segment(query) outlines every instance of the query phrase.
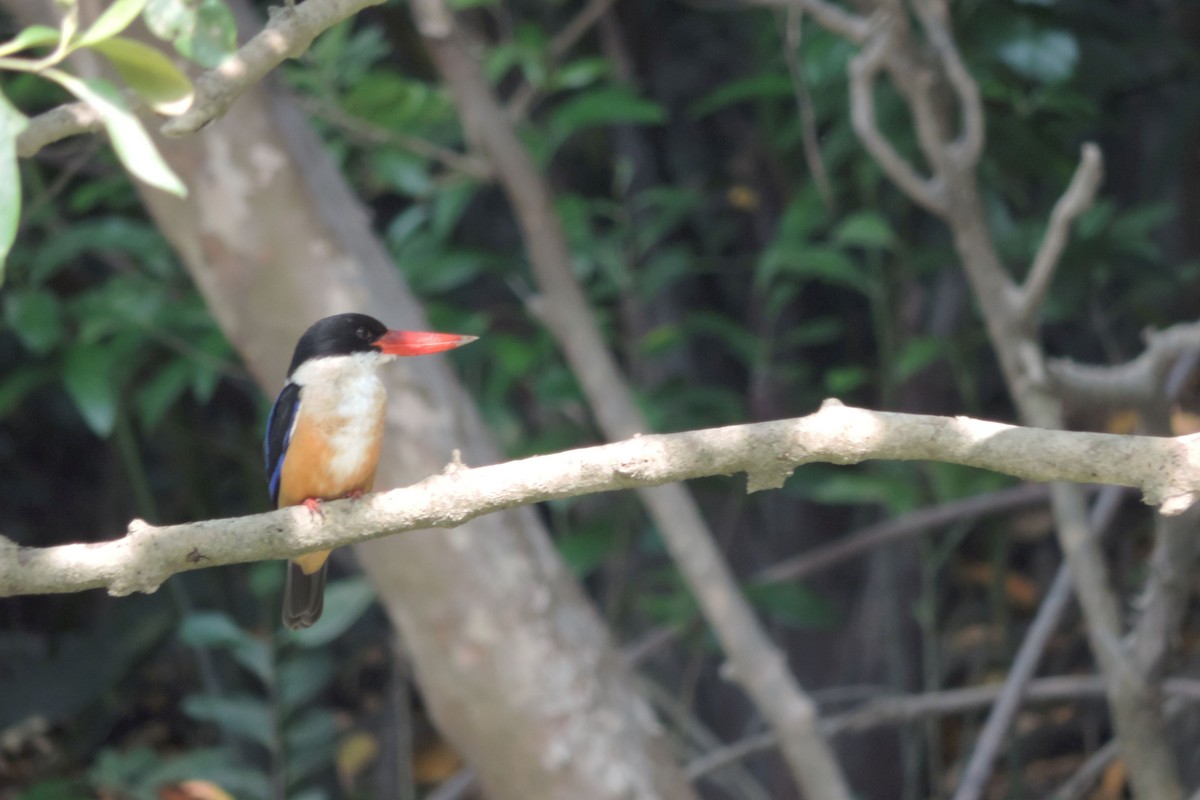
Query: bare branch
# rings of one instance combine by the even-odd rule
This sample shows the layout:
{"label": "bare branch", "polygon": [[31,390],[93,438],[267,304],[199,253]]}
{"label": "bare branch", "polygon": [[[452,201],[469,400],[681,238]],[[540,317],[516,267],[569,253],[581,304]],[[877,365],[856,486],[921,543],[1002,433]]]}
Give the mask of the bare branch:
{"label": "bare branch", "polygon": [[790,74],[793,91],[800,116],[804,154],[812,177],[828,209],[833,210],[836,205],[836,198],[828,171],[821,153],[815,112],[807,79],[799,53],[802,37],[803,14],[801,9],[793,7],[786,12],[784,20],[784,40],[783,55]]}
{"label": "bare branch", "polygon": [[[1024,698],[1046,645],[1073,598],[1072,579],[1068,564],[1061,564],[1057,574],[1022,642],[1000,692],[979,735],[953,800],[974,800],[981,797],[992,772],[992,767]],[[1093,508],[1089,519],[1092,536],[1099,536],[1108,528],[1118,508],[1122,493],[1118,488],[1109,486],[1104,489]]]}
{"label": "bare branch", "polygon": [[884,544],[912,537],[930,529],[960,521],[967,521],[989,514],[1013,511],[1035,505],[1045,505],[1049,500],[1049,487],[1039,484],[1025,484],[914,511],[867,526],[829,543],[781,561],[755,574],[752,580],[765,583],[804,579],[813,574],[855,557]]}
{"label": "bare branch", "polygon": [[1159,332],[1148,332],[1146,348],[1138,357],[1124,364],[1100,367],[1080,364],[1067,359],[1056,359],[1048,362],[1048,370],[1058,392],[1071,403],[1091,408],[1116,407],[1140,407],[1156,394],[1173,362],[1185,353],[1200,351],[1200,322],[1176,325]]}
{"label": "bare branch", "polygon": [[35,593],[70,592],[106,586],[113,595],[153,591],[171,574],[209,566],[281,558],[418,529],[454,527],[481,515],[527,504],[597,492],[653,486],[700,477],[746,472],[749,491],[780,487],[798,465],[815,462],[848,464],[870,459],[933,460],[988,469],[1032,480],[1098,482],[1137,487],[1167,514],[1200,492],[1200,436],[1163,438],[1031,429],[970,419],[867,411],[829,401],[817,412],[803,418],[670,434],[641,436],[621,442],[478,468],[455,467],[413,486],[381,493],[364,500],[325,503],[323,519],[299,507],[245,517],[159,527],[135,520],[124,539],[104,543],[65,545],[41,549],[10,546],[0,549],[0,596]]}
{"label": "bare branch", "polygon": [[[992,705],[1002,690],[997,684],[910,695],[885,697],[870,701],[850,711],[825,718],[821,723],[822,730],[830,736],[863,731],[888,725],[901,724],[931,717],[965,713]],[[1027,703],[1050,703],[1091,698],[1103,699],[1105,688],[1101,676],[1073,675],[1037,679],[1028,685],[1025,697]],[[763,733],[745,738],[694,760],[686,766],[687,777],[694,781],[735,761],[776,746],[777,740],[773,734]],[[1164,684],[1164,693],[1170,697],[1168,713],[1180,710],[1200,701],[1200,682],[1189,679],[1168,679]],[[1097,752],[1107,752],[1105,764],[1116,755],[1116,748],[1108,745]]]}
{"label": "bare branch", "polygon": [[99,114],[88,104],[81,102],[73,102],[54,108],[31,119],[28,126],[17,136],[17,155],[24,158],[31,157],[48,145],[77,134],[86,133],[93,133],[103,129],[103,123]]}
{"label": "bare branch", "polygon": [[961,129],[957,139],[946,145],[947,155],[954,160],[959,170],[972,169],[981,155],[984,143],[984,116],[978,85],[963,63],[950,28],[948,8],[945,0],[919,0],[915,5],[928,39],[940,61],[946,78],[957,96],[961,120]]}
{"label": "bare branch", "polygon": [[946,213],[946,202],[940,181],[924,177],[897,151],[878,127],[875,115],[874,87],[876,78],[883,65],[887,50],[891,46],[892,36],[887,25],[881,25],[858,55],[851,60],[849,69],[850,77],[851,111],[853,127],[863,144],[893,181],[912,199],[935,215],[942,216]]}
{"label": "bare branch", "polygon": [[[550,59],[559,60],[579,41],[614,4],[617,0],[589,0],[584,6],[551,40],[547,48]],[[524,118],[538,93],[538,88],[527,82],[514,91],[506,107],[507,116],[510,120],[518,121]]]}
{"label": "bare branch", "polygon": [[336,126],[353,139],[372,145],[386,145],[408,150],[417,155],[437,162],[449,169],[463,174],[480,181],[489,181],[492,177],[492,170],[485,160],[470,153],[464,154],[420,138],[393,131],[347,113],[334,103],[302,98],[298,102],[307,112]]}
{"label": "bare branch", "polygon": [[[1091,142],[1082,145],[1080,162],[1067,189],[1054,206],[1045,234],[1021,291],[1020,314],[1024,320],[1032,319],[1044,300],[1068,239],[1071,226],[1078,217],[1092,205],[1103,175],[1103,160],[1101,150]],[[1154,383],[1150,388],[1159,387],[1162,383]]]}
{"label": "bare branch", "polygon": [[165,136],[180,136],[189,134],[222,115],[245,90],[259,82],[265,75],[285,60],[302,56],[319,34],[368,7],[379,4],[384,0],[308,0],[276,10],[264,28],[221,65],[198,76],[195,81],[196,99],[188,111],[167,121],[160,129]]}

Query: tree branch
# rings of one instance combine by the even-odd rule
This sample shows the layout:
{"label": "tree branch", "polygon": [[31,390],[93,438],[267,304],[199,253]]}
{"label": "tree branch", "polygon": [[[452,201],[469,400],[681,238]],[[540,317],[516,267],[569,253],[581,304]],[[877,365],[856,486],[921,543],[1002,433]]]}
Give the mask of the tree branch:
{"label": "tree branch", "polygon": [[852,123],[856,133],[867,149],[893,181],[915,201],[937,216],[943,216],[946,211],[946,201],[940,181],[922,176],[893,146],[879,128],[875,116],[874,86],[876,78],[882,67],[893,37],[889,23],[883,23],[859,53],[851,61],[849,66]]}
{"label": "tree branch", "polygon": [[[897,725],[931,717],[967,713],[994,704],[1002,691],[1001,685],[985,685],[911,695],[887,696],[867,702],[849,711],[823,718],[820,728],[829,736],[869,730],[887,725]],[[1104,699],[1105,688],[1102,675],[1071,675],[1035,679],[1028,686],[1024,696],[1026,703],[1054,703],[1091,698]],[[735,761],[771,748],[777,744],[775,736],[769,732],[748,737],[694,759],[685,767],[688,778],[694,781]],[[1170,698],[1169,704],[1178,710],[1200,701],[1200,681],[1183,678],[1164,680],[1163,692]],[[1100,752],[1105,752],[1106,763],[1116,755],[1116,747],[1107,744]]]}
{"label": "tree branch", "polygon": [[[1074,596],[1071,574],[1067,564],[1063,562],[1018,650],[1000,693],[990,711],[986,722],[979,734],[954,796],[954,800],[975,800],[982,796],[992,773],[992,766],[1006,739],[1011,725],[1019,710],[1045,648]],[[1119,488],[1108,486],[1100,495],[1093,507],[1089,521],[1093,536],[1101,536],[1110,524],[1118,509],[1122,493]]]}
{"label": "tree branch", "polygon": [[[1043,302],[1069,236],[1071,225],[1093,202],[1103,176],[1103,158],[1100,150],[1093,142],[1082,145],[1080,162],[1067,189],[1056,203],[1052,211],[1046,232],[1021,291],[1020,307],[1019,311],[1023,319],[1031,320]],[[1154,383],[1155,388],[1162,383]]]}
{"label": "tree branch", "polygon": [[1164,378],[1174,361],[1186,352],[1200,352],[1200,322],[1177,324],[1160,332],[1148,332],[1146,348],[1139,356],[1124,364],[1108,366],[1083,365],[1067,359],[1055,359],[1048,362],[1048,371],[1057,391],[1070,403],[1091,408],[1106,407],[1139,407],[1150,401],[1160,393]]}
{"label": "tree branch", "polygon": [[[160,130],[164,135],[176,137],[193,133],[212,120],[222,116],[238,97],[286,59],[302,56],[319,34],[368,7],[384,0],[307,0],[302,3],[277,10],[262,30],[216,68],[203,72],[194,79],[195,98],[188,111],[165,121]],[[51,110],[32,118],[17,140],[18,155],[28,158],[47,145],[73,135],[95,132],[101,128],[99,116],[84,103],[71,103]]]}
{"label": "tree branch", "polygon": [[756,573],[752,580],[765,583],[800,580],[888,543],[913,537],[931,529],[992,514],[1013,512],[1031,506],[1048,504],[1050,494],[1049,487],[1039,484],[1022,484],[1016,486],[916,510],[896,517],[885,519],[849,533],[831,542],[780,561]]}
{"label": "tree branch", "polygon": [[798,465],[815,462],[850,464],[870,459],[933,460],[993,470],[1031,480],[1096,482],[1136,487],[1166,514],[1178,513],[1200,493],[1200,435],[1166,438],[1042,430],[969,419],[867,411],[828,400],[818,412],[802,418],[662,435],[639,436],[622,442],[477,468],[451,464],[443,474],[363,500],[325,503],[322,516],[298,507],[238,518],[156,527],[135,519],[124,538],[104,543],[63,545],[46,549],[0,546],[0,596],[75,591],[105,586],[114,595],[153,591],[172,574],[211,566],[288,557],[418,529],[454,527],[482,515],[527,504],[597,492],[653,486],[705,476],[746,473],[748,491],[780,487]]}

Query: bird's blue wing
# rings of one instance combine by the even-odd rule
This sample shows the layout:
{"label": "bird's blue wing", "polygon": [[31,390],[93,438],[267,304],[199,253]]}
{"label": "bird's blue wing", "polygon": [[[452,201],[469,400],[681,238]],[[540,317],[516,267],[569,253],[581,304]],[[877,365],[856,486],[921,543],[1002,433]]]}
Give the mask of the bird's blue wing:
{"label": "bird's blue wing", "polygon": [[277,398],[268,418],[264,446],[264,465],[267,476],[270,495],[273,503],[278,504],[280,481],[283,464],[290,440],[300,402],[300,385],[289,382],[284,387]]}

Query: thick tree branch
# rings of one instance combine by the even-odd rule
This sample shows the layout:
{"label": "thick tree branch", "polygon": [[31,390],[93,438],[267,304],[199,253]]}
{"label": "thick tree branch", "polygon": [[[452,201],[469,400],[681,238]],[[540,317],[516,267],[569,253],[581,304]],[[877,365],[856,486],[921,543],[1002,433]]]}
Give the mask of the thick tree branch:
{"label": "thick tree branch", "polygon": [[640,436],[621,442],[473,469],[456,464],[418,484],[375,495],[365,500],[327,503],[321,517],[299,507],[239,518],[157,527],[135,520],[125,538],[105,543],[66,545],[42,549],[10,547],[0,548],[0,596],[73,591],[102,587],[117,595],[153,590],[174,573],[210,566],[287,557],[314,550],[342,546],[409,530],[454,527],[483,514],[548,500],[598,492],[654,486],[705,476],[746,473],[748,491],[779,487],[799,465],[815,462],[850,464],[870,459],[934,460],[999,471],[1026,479],[1107,483],[1140,488],[1148,501],[1170,515],[1184,509],[1200,492],[1200,435],[1166,438],[1042,430],[969,419],[867,411],[828,401],[818,412],[802,418],[662,435]]}
{"label": "thick tree branch", "polygon": [[[319,34],[368,7],[384,0],[308,0],[278,10],[261,30],[218,67],[203,72],[194,79],[196,94],[191,107],[181,115],[168,119],[160,128],[166,136],[181,136],[193,133],[212,120],[223,116],[236,99],[286,59],[302,56]],[[72,103],[48,111],[33,118],[17,140],[18,155],[29,158],[44,146],[73,135],[98,131],[101,127],[99,118],[85,103]]]}

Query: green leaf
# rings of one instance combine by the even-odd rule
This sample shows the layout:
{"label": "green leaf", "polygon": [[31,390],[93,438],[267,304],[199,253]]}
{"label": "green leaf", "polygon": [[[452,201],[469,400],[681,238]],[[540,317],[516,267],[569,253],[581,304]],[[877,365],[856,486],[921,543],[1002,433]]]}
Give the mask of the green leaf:
{"label": "green leaf", "polygon": [[187,615],[179,627],[179,637],[184,643],[197,648],[216,648],[229,651],[236,661],[268,685],[273,677],[269,646],[238,626],[231,617],[221,612],[194,612]]}
{"label": "green leaf", "polygon": [[58,370],[48,365],[29,365],[12,370],[6,371],[0,381],[0,420],[6,416],[34,389],[57,378]]}
{"label": "green leaf", "polygon": [[267,800],[275,796],[268,776],[258,769],[244,764],[243,759],[234,747],[214,747],[188,750],[177,756],[165,759],[156,766],[142,774],[131,792],[136,800],[143,798],[159,798],[165,796],[159,792],[168,784],[173,784],[203,776],[232,797],[242,800]]}
{"label": "green leaf", "polygon": [[3,286],[5,262],[15,240],[20,221],[21,203],[21,184],[16,149],[16,139],[28,124],[28,119],[8,101],[7,97],[0,93],[0,286]]}
{"label": "green leaf", "polygon": [[90,105],[100,114],[119,159],[130,172],[145,183],[180,197],[187,196],[186,187],[166,163],[138,119],[127,109],[119,92],[111,83],[98,79],[83,81],[58,69],[47,69],[42,74],[57,82],[77,97]]}
{"label": "green leaf", "polygon": [[908,342],[897,356],[892,368],[895,378],[900,381],[906,380],[939,358],[945,350],[945,343],[943,339],[928,337],[918,337]]}
{"label": "green leaf", "polygon": [[835,397],[847,394],[866,384],[870,378],[870,374],[865,368],[858,366],[846,366],[832,368],[826,372],[824,382],[826,391]]}
{"label": "green leaf", "polygon": [[20,32],[12,39],[0,45],[0,56],[8,56],[28,48],[49,46],[57,44],[60,38],[60,30],[44,25],[31,25]]}
{"label": "green leaf", "polygon": [[115,0],[79,38],[74,44],[74,48],[91,46],[110,38],[124,30],[141,14],[148,0]]}
{"label": "green leaf", "polygon": [[50,292],[42,289],[24,289],[7,292],[4,298],[4,318],[27,349],[39,356],[47,355],[59,343],[62,333],[62,319],[61,308],[56,296]]}
{"label": "green leaf", "polygon": [[364,578],[350,578],[330,584],[326,591],[324,603],[324,612],[319,622],[310,628],[286,632],[288,639],[302,647],[320,647],[326,645],[350,628],[362,615],[375,599],[375,592],[369,581]]}
{"label": "green leaf", "polygon": [[16,796],[18,800],[76,800],[89,795],[88,789],[80,778],[59,778],[55,779],[41,780]]}
{"label": "green leaf", "polygon": [[689,109],[689,116],[694,120],[698,120],[732,104],[749,100],[766,99],[792,99],[795,89],[789,76],[780,72],[770,72],[724,83],[708,95],[693,103]]}
{"label": "green leaf", "polygon": [[753,583],[744,587],[744,593],[753,605],[775,620],[793,627],[805,629],[830,629],[836,625],[838,618],[835,607],[824,597],[797,583]]}
{"label": "green leaf", "polygon": [[578,577],[584,577],[606,560],[613,551],[617,543],[616,530],[606,519],[599,524],[591,525],[582,530],[574,531],[555,538],[555,544],[565,563]]}
{"label": "green leaf", "polygon": [[656,125],[666,121],[666,113],[662,106],[651,100],[638,96],[631,88],[624,86],[599,87],[577,94],[557,107],[550,116],[549,125],[561,139],[583,128],[616,124]]}
{"label": "green leaf", "polygon": [[178,51],[183,55],[199,65],[210,69],[218,66],[237,50],[237,27],[235,18],[224,0],[200,0],[194,9],[193,25],[189,31],[174,42]]}
{"label": "green leaf", "polygon": [[275,731],[270,708],[256,697],[250,695],[228,696],[218,696],[207,694],[197,694],[186,697],[181,705],[186,714],[197,721],[213,723],[229,734],[261,744],[270,750],[275,748]]}
{"label": "green leaf", "polygon": [[337,669],[337,665],[332,655],[322,648],[299,652],[285,660],[278,668],[277,693],[279,706],[285,715],[303,707],[333,682]]}
{"label": "green leaf", "polygon": [[562,65],[551,74],[551,86],[556,89],[580,89],[593,84],[610,73],[612,68],[611,64],[607,59],[599,57],[584,57]]}
{"label": "green leaf", "polygon": [[201,66],[213,69],[236,50],[237,42],[236,22],[227,5],[221,0],[200,0],[199,4],[187,0],[149,0],[144,17],[146,24],[155,35],[164,40],[172,42],[178,52]]}
{"label": "green leaf", "polygon": [[158,424],[167,410],[173,405],[188,387],[193,377],[194,368],[191,363],[182,359],[175,359],[162,368],[151,378],[142,385],[137,394],[136,403],[141,423],[147,431],[152,431]]}
{"label": "green leaf", "polygon": [[333,715],[327,708],[316,707],[308,709],[297,719],[289,723],[283,733],[287,751],[294,756],[293,761],[301,761],[314,760],[323,756],[327,758],[333,755],[331,745],[337,735],[337,725]]}
{"label": "green leaf", "polygon": [[1065,80],[1073,74],[1079,58],[1079,47],[1073,34],[1064,30],[1038,30],[1033,27],[1033,23],[1025,20],[1012,37],[1000,46],[998,54],[1001,61],[1026,78],[1052,84]]}
{"label": "green leaf", "polygon": [[798,245],[777,242],[766,250],[760,258],[756,270],[756,280],[763,286],[778,275],[787,275],[844,286],[865,293],[870,289],[869,279],[860,271],[859,265],[842,251],[829,247]]}
{"label": "green leaf", "polygon": [[463,181],[459,183],[443,188],[434,197],[431,219],[431,229],[436,237],[443,240],[447,239],[478,192],[479,186],[473,181]]}
{"label": "green leaf", "polygon": [[149,105],[157,112],[166,115],[177,115],[189,109],[194,96],[194,89],[189,79],[160,51],[139,42],[119,36],[98,43],[93,47],[107,57],[123,80]]}
{"label": "green leaf", "polygon": [[178,38],[189,34],[195,25],[195,12],[187,0],[148,0],[143,17],[147,26],[156,37],[166,41],[175,42]]}
{"label": "green leaf", "polygon": [[868,249],[889,249],[895,244],[895,235],[889,222],[883,215],[872,211],[862,211],[851,215],[844,220],[833,233],[833,240],[840,245],[862,247]]}
{"label": "green leaf", "polygon": [[116,348],[99,344],[74,345],[67,353],[63,373],[63,383],[79,412],[93,432],[102,437],[107,437],[112,431],[115,423],[119,398],[119,387],[112,374],[119,353]]}

